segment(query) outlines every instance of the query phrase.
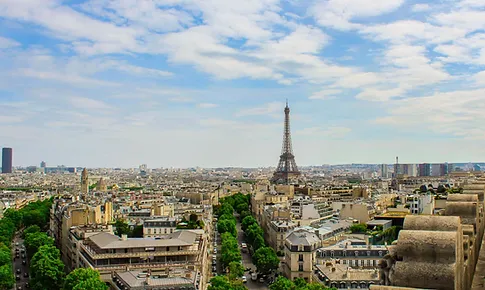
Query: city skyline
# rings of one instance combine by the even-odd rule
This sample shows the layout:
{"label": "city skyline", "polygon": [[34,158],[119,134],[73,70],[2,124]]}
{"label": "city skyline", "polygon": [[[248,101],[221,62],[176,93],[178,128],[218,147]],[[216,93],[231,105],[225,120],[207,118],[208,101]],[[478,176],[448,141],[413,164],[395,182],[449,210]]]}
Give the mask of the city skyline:
{"label": "city skyline", "polygon": [[485,39],[480,30],[485,24],[485,5],[480,1],[416,1],[394,0],[364,1],[337,0],[323,1],[294,1],[258,0],[242,2],[213,0],[203,1],[180,0],[151,2],[136,6],[134,1],[73,1],[68,4],[57,1],[7,1],[0,2],[0,25],[5,28],[0,35],[0,146],[14,148],[14,166],[38,165],[40,161],[84,167],[136,167],[144,162],[151,167],[241,167],[276,166],[280,150],[286,97],[292,110],[293,149],[299,166],[355,163],[392,164],[397,154],[404,163],[468,162],[481,161],[485,153],[483,103],[485,92]]}

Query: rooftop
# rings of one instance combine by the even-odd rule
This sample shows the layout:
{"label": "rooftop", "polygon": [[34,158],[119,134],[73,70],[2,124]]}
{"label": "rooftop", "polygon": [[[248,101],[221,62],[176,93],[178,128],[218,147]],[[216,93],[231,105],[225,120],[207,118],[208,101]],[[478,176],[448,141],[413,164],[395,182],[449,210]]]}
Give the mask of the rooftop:
{"label": "rooftop", "polygon": [[345,265],[330,262],[323,265],[317,265],[318,270],[326,276],[329,280],[334,281],[379,281],[378,269],[354,269],[350,268]]}
{"label": "rooftop", "polygon": [[158,239],[150,238],[129,238],[125,240],[115,235],[109,233],[103,232],[96,234],[88,238],[95,244],[102,249],[135,248],[164,247],[171,246],[190,246],[194,244],[197,234],[193,232],[189,231],[178,231]]}
{"label": "rooftop", "polygon": [[[116,272],[117,276],[124,282],[130,286],[130,288],[138,287],[151,286],[191,286],[194,284],[194,280],[190,278],[182,277],[170,277],[158,276],[153,273],[147,280],[147,273],[140,271],[128,271],[126,272]],[[189,273],[189,277],[194,277],[193,273]]]}
{"label": "rooftop", "polygon": [[293,231],[291,234],[288,235],[287,240],[293,245],[312,245],[316,243],[321,242],[320,241],[319,237],[315,234],[303,229]]}

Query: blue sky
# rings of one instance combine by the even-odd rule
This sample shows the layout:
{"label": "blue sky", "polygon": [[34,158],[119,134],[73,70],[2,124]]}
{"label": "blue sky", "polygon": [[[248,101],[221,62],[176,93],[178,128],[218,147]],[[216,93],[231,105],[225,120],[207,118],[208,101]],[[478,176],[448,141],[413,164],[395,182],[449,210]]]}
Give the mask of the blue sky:
{"label": "blue sky", "polygon": [[485,153],[485,69],[485,2],[481,0],[439,1],[381,0],[203,0],[91,0],[87,1],[33,0],[2,0],[0,4],[0,146],[14,147],[14,165],[32,165],[44,160],[50,165],[102,167],[132,167],[145,163],[152,167],[276,166],[281,147],[285,98],[290,101],[293,141],[297,164],[306,165],[345,163],[392,163],[397,154],[402,162],[455,162],[482,161]]}

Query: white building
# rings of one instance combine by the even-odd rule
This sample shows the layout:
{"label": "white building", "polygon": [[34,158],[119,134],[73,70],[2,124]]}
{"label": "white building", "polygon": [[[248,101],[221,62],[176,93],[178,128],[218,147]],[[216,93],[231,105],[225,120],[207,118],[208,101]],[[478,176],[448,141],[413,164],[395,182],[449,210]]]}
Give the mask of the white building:
{"label": "white building", "polygon": [[410,212],[413,214],[425,214],[432,215],[434,212],[434,196],[430,194],[411,194],[413,195],[408,195],[406,198],[406,202],[409,206]]}

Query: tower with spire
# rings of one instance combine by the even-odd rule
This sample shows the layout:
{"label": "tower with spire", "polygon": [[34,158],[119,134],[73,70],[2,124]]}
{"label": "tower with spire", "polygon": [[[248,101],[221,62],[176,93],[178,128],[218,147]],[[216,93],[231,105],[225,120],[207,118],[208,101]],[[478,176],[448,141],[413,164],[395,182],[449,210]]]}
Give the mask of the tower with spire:
{"label": "tower with spire", "polygon": [[284,110],[285,115],[284,124],[284,131],[282,149],[278,165],[275,171],[271,180],[273,183],[282,184],[289,184],[293,180],[298,178],[301,174],[299,171],[295,161],[295,157],[293,153],[292,147],[290,127],[290,109],[288,105],[288,100],[286,100],[286,106]]}
{"label": "tower with spire", "polygon": [[86,197],[88,193],[89,189],[88,177],[88,173],[86,168],[84,168],[81,175],[81,193]]}

